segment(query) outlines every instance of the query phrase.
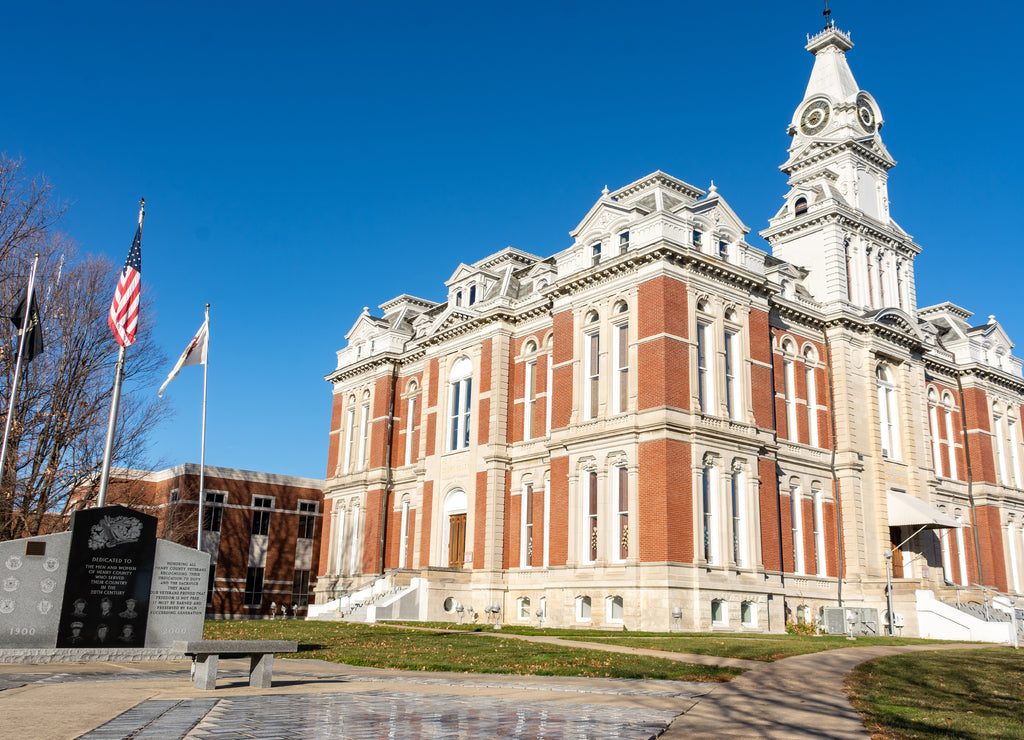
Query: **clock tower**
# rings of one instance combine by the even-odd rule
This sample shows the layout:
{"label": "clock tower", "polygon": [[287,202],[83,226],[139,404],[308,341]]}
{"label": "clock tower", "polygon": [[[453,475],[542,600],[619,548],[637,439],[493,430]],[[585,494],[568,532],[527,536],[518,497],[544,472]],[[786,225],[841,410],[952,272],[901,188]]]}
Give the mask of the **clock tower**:
{"label": "clock tower", "polygon": [[814,299],[830,307],[862,312],[896,307],[912,315],[916,312],[913,261],[920,249],[890,216],[887,186],[888,171],[896,164],[884,145],[880,133],[884,122],[879,106],[869,93],[859,88],[845,56],[853,46],[850,36],[829,23],[821,33],[809,38],[806,48],[816,58],[806,90],[787,131],[792,138],[788,160],[780,167],[789,177],[785,203],[760,234],[770,242],[773,255],[809,271],[805,284]]}

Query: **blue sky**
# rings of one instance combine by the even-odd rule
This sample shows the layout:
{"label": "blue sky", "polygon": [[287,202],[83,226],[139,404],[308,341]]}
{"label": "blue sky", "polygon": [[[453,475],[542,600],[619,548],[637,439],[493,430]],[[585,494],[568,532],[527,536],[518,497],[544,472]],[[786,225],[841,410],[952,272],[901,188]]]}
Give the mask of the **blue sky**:
{"label": "blue sky", "polygon": [[[88,251],[104,253],[121,265],[131,241],[139,196],[148,200],[143,250],[144,289],[156,300],[156,315],[143,318],[172,363],[201,322],[204,303],[212,303],[207,463],[316,478],[325,475],[331,391],[324,379],[359,312],[404,292],[439,301],[459,261],[472,262],[508,245],[546,256],[569,245],[569,232],[599,196],[658,168],[704,189],[712,180],[752,231],[747,240],[756,245],[785,192],[786,127],[804,92],[813,59],[802,47],[823,24],[821,1],[716,3],[486,2],[282,3],[76,3],[15,3],[5,9],[0,147],[49,179],[70,207],[63,228]],[[1006,3],[832,0],[833,18],[857,45],[847,56],[859,85],[875,96],[886,122],[882,138],[899,165],[890,173],[891,214],[925,249],[915,264],[919,306],[950,300],[976,313],[976,324],[994,313],[1016,342],[1024,341],[1024,322],[1016,302],[1023,262],[1017,233],[1024,193],[1021,177],[1021,63],[1014,42],[1024,25]],[[168,465],[198,461],[202,372],[187,367],[164,395],[177,413],[156,433],[152,456]]]}

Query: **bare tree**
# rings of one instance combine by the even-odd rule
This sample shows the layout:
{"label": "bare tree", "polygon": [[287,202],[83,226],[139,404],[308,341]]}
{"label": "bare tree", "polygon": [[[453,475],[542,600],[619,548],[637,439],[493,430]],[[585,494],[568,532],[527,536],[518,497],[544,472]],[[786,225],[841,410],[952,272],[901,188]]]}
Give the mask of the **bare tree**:
{"label": "bare tree", "polygon": [[[7,455],[0,484],[0,540],[35,535],[50,528],[46,519],[64,514],[73,489],[77,497],[94,495],[89,487],[101,467],[118,347],[106,319],[116,280],[117,267],[104,258],[79,253],[72,241],[56,229],[65,207],[55,201],[48,181],[23,175],[21,162],[2,156],[0,164],[0,307],[13,306],[25,285],[33,254],[40,254],[35,288],[45,337],[45,351],[23,367],[13,414]],[[113,458],[120,467],[141,467],[151,432],[168,408],[155,400],[152,390],[164,360],[145,325],[151,313],[144,301],[138,341],[128,350]],[[15,330],[9,319],[1,319],[0,379],[5,417],[13,379]],[[130,242],[130,220],[126,220],[125,248]]]}

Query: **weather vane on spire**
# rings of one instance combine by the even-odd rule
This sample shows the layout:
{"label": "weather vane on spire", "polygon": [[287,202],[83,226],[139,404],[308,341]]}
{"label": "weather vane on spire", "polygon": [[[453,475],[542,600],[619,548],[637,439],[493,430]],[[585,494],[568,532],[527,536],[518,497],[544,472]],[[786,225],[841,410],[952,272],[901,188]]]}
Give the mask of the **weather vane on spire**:
{"label": "weather vane on spire", "polygon": [[826,31],[830,27],[831,23],[830,14],[831,16],[831,11],[828,6],[828,0],[824,0],[825,8],[823,14],[826,20],[825,27]]}

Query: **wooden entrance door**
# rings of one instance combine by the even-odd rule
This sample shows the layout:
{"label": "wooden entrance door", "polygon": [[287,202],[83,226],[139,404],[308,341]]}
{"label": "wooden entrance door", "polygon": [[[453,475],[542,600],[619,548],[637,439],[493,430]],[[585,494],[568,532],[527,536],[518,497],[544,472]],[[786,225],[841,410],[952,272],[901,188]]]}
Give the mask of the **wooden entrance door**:
{"label": "wooden entrance door", "polygon": [[467,514],[463,513],[450,515],[449,520],[449,551],[448,555],[449,563],[449,567],[459,568],[463,567],[465,547],[466,525]]}

